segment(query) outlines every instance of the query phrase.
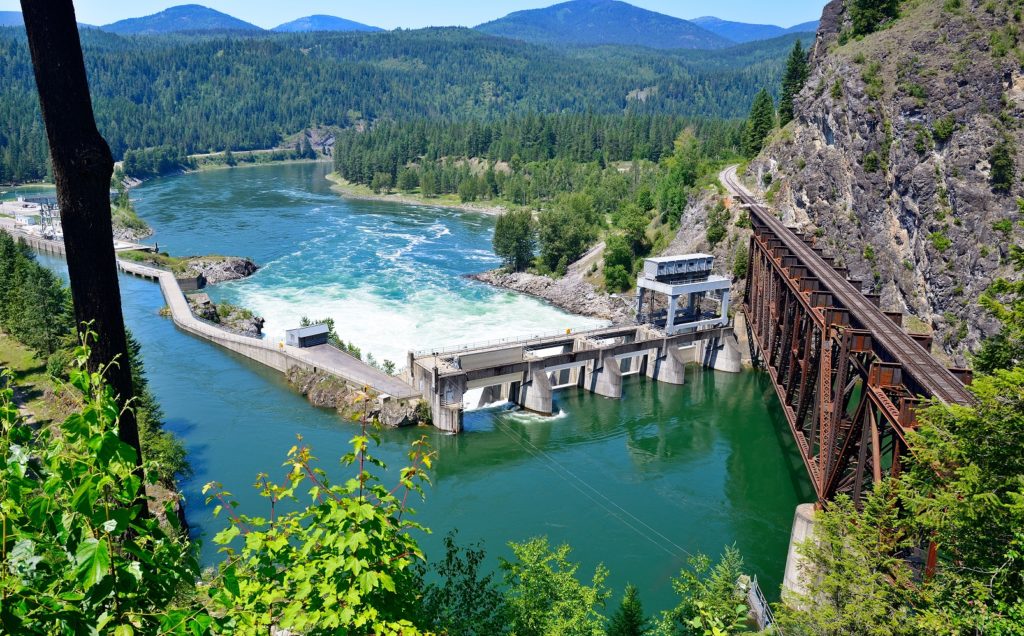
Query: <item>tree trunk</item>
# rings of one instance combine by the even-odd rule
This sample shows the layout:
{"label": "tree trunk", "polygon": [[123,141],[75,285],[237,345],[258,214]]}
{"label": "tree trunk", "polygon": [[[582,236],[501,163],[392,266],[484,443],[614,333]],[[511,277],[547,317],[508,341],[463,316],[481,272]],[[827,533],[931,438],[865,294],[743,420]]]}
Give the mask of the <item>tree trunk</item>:
{"label": "tree trunk", "polygon": [[76,321],[80,332],[88,329],[97,336],[91,343],[90,369],[106,368],[106,380],[113,389],[123,410],[119,423],[119,437],[135,449],[139,466],[142,456],[138,429],[134,412],[123,408],[133,396],[132,382],[112,236],[112,225],[109,194],[113,165],[110,149],[96,128],[72,0],[21,0],[26,31],[52,160]]}

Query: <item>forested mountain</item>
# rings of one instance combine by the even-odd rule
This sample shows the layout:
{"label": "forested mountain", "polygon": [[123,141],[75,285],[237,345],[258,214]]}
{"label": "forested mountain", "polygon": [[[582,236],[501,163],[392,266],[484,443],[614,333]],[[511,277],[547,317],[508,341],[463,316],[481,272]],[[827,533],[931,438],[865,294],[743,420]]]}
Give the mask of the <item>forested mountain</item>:
{"label": "forested mountain", "polygon": [[688,21],[639,8],[617,0],[572,0],[541,9],[518,11],[497,20],[479,25],[476,29],[490,34],[537,43],[565,45],[588,45],[613,44],[649,47],[659,49],[715,49],[729,47],[732,42],[703,29]]}
{"label": "forested mountain", "polygon": [[[98,125],[118,159],[127,149],[171,145],[188,152],[272,147],[283,137],[314,125],[348,126],[389,119],[491,119],[514,113],[545,112],[621,113],[626,111],[729,118],[745,116],[755,93],[763,86],[776,86],[794,36],[715,52],[699,51],[662,52],[614,47],[557,50],[494,37],[466,29],[428,29],[382,33],[186,35],[123,37],[93,29],[81,33]],[[21,181],[46,176],[46,146],[23,29],[0,29],[0,119],[8,124],[0,130],[0,182]]]}
{"label": "forested mountain", "polygon": [[206,7],[194,4],[176,6],[148,16],[127,19],[103,26],[102,29],[113,33],[149,35],[197,31],[262,31],[260,27]]}
{"label": "forested mountain", "polygon": [[787,29],[776,25],[751,24],[724,20],[711,16],[704,16],[690,21],[702,28],[734,42],[741,43],[774,38],[790,33],[809,32],[816,32],[818,25],[818,21],[805,22],[794,26]]}
{"label": "forested mountain", "polygon": [[565,114],[546,115],[534,113],[490,122],[433,122],[424,120],[380,125],[365,133],[348,130],[338,137],[334,165],[345,178],[355,182],[369,184],[377,173],[386,173],[396,182],[401,171],[410,164],[448,160],[475,159],[506,164],[513,171],[525,163],[557,159],[575,163],[593,162],[604,165],[614,161],[644,160],[656,162],[673,153],[674,143],[684,128],[689,128],[706,146],[738,153],[742,121],[698,119],[667,115],[625,115]]}
{"label": "forested mountain", "polygon": [[368,25],[338,17],[326,15],[310,15],[282,24],[272,29],[276,32],[302,32],[325,31],[351,31],[374,32],[383,30],[378,27]]}

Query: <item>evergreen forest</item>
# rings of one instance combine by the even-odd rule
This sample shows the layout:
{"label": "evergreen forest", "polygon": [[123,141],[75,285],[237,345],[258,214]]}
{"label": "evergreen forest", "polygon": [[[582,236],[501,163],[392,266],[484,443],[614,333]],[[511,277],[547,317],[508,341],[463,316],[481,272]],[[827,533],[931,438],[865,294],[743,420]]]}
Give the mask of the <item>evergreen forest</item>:
{"label": "evergreen forest", "polygon": [[[177,155],[274,147],[287,137],[312,126],[371,127],[382,121],[482,121],[533,113],[656,113],[717,118],[744,118],[753,96],[764,86],[777,86],[795,35],[743,45],[720,51],[657,51],[609,46],[577,49],[554,49],[490,36],[466,29],[433,28],[382,33],[213,34],[123,37],[93,29],[82,29],[81,36],[97,122],[116,159],[124,159],[126,151],[165,146],[175,148]],[[47,151],[24,29],[0,27],[0,118],[7,124],[0,133],[0,183],[21,182],[47,178]]]}

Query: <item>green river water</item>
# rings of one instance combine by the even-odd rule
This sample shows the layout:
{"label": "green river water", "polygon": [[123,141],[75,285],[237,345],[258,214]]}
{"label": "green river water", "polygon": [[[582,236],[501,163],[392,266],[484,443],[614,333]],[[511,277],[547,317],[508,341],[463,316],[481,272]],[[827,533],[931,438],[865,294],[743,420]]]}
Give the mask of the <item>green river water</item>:
{"label": "green river water", "polygon": [[[571,544],[586,576],[602,561],[611,571],[609,582],[618,597],[627,581],[639,585],[648,611],[669,608],[675,600],[669,583],[693,552],[717,556],[726,545],[737,546],[771,598],[778,595],[794,508],[812,493],[767,375],[756,373],[726,374],[693,367],[684,386],[667,386],[636,377],[626,380],[623,400],[610,400],[576,389],[556,393],[557,416],[542,418],[499,407],[466,413],[466,434],[448,437],[431,429],[384,431],[378,454],[394,469],[400,467],[409,443],[425,433],[439,454],[425,502],[416,502],[417,519],[434,532],[420,540],[430,556],[441,556],[441,539],[449,529],[458,528],[461,542],[483,541],[493,563],[508,552],[506,543],[540,535]],[[155,229],[160,248],[177,255],[216,253],[251,256],[264,267],[251,279],[210,288],[212,297],[247,305],[266,317],[271,336],[293,326],[301,315],[334,317],[340,334],[377,356],[404,363],[404,351],[466,341],[546,333],[601,324],[565,314],[538,301],[467,281],[462,275],[498,265],[489,245],[495,221],[490,217],[444,209],[342,199],[329,190],[324,164],[293,164],[206,172],[152,180],[133,192],[139,212]],[[151,384],[167,415],[168,427],[184,439],[195,474],[183,484],[189,519],[208,564],[218,559],[210,538],[221,526],[199,492],[206,481],[221,481],[252,515],[266,512],[265,503],[251,487],[257,472],[279,473],[285,453],[300,433],[333,474],[355,428],[332,412],[313,408],[276,373],[179,331],[157,312],[164,303],[156,284],[122,276],[122,300],[127,323],[141,342]],[[63,273],[63,261],[42,257],[41,261]]]}

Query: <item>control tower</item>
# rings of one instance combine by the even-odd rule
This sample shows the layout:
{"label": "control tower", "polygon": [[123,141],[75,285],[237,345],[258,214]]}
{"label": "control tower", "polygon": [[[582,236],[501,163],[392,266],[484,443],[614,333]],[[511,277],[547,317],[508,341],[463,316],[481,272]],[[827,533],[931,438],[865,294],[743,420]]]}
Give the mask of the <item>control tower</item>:
{"label": "control tower", "polygon": [[[668,335],[711,327],[728,326],[728,307],[731,281],[725,277],[713,274],[714,256],[698,253],[645,259],[643,271],[638,280],[637,320],[639,324],[649,324],[663,330]],[[645,313],[645,299],[648,308]]]}

